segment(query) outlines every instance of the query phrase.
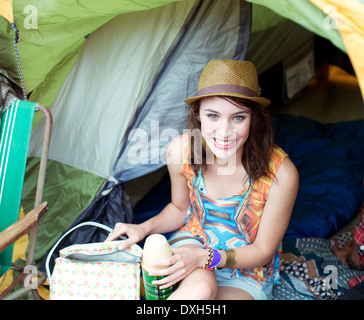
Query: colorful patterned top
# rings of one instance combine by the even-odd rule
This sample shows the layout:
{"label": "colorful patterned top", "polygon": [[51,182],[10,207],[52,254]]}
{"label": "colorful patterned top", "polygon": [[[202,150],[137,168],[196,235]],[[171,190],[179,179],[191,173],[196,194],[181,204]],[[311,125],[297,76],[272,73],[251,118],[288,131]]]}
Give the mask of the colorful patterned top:
{"label": "colorful patterned top", "polygon": [[[221,249],[225,250],[239,247],[253,243],[256,237],[260,221],[271,184],[273,180],[265,177],[261,178],[252,185],[248,181],[242,191],[238,194],[225,198],[219,198],[208,195],[204,187],[201,171],[196,175],[189,163],[190,156],[189,139],[186,139],[184,156],[183,173],[187,179],[190,192],[190,204],[185,220],[185,224],[179,231],[187,231],[191,232],[193,236],[198,238],[203,241],[206,246],[210,246],[216,249]],[[273,283],[278,281],[279,271],[279,264],[281,253],[281,244],[276,254],[268,265],[251,269],[242,269],[237,271],[256,280],[266,293],[272,289]],[[270,162],[270,169],[275,174],[283,160],[288,156],[280,147],[275,147]]]}

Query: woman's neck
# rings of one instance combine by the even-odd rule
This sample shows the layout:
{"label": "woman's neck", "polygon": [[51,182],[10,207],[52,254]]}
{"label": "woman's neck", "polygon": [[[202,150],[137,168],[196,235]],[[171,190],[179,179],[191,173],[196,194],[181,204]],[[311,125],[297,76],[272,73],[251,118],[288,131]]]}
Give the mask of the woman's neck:
{"label": "woman's neck", "polygon": [[214,156],[213,159],[212,163],[208,163],[208,165],[212,171],[219,175],[231,175],[241,171],[242,168],[243,170],[242,157],[242,152],[238,152],[240,153],[234,153],[231,157],[227,158],[218,158]]}

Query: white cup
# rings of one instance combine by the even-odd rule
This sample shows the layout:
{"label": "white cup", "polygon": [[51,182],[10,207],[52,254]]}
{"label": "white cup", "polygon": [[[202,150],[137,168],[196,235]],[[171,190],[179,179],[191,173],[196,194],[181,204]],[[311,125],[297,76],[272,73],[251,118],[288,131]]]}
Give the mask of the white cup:
{"label": "white cup", "polygon": [[153,234],[148,237],[145,242],[143,251],[142,266],[146,271],[156,270],[165,268],[163,267],[153,267],[152,264],[156,262],[161,260],[166,259],[172,256],[172,252],[167,239],[163,235],[159,234]]}

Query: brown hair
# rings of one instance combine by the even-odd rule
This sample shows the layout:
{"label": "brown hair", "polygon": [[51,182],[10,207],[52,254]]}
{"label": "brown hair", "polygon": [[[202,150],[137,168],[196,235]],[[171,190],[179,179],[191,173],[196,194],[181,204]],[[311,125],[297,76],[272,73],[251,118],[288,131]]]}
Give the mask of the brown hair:
{"label": "brown hair", "polygon": [[[262,177],[272,177],[272,173],[269,166],[272,153],[274,146],[274,133],[271,122],[271,116],[268,110],[262,107],[256,102],[241,98],[229,97],[225,98],[238,106],[250,108],[251,112],[251,123],[249,136],[244,145],[242,160],[242,163],[249,176],[251,183],[253,183]],[[206,150],[204,144],[202,144],[202,153],[200,157],[195,150],[196,142],[193,134],[191,137],[191,164],[196,175],[201,166],[206,169]],[[189,106],[188,123],[190,129],[196,131],[195,129],[201,129],[201,124],[199,120],[200,99]]]}

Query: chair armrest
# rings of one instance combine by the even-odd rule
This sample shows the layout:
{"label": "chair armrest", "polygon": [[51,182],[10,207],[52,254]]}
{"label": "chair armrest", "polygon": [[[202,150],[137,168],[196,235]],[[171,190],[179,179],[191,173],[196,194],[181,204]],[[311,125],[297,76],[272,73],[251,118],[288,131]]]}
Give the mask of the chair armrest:
{"label": "chair armrest", "polygon": [[47,212],[48,208],[48,202],[44,202],[36,207],[19,220],[10,226],[0,233],[0,253],[21,237],[32,229],[37,226],[41,217]]}

